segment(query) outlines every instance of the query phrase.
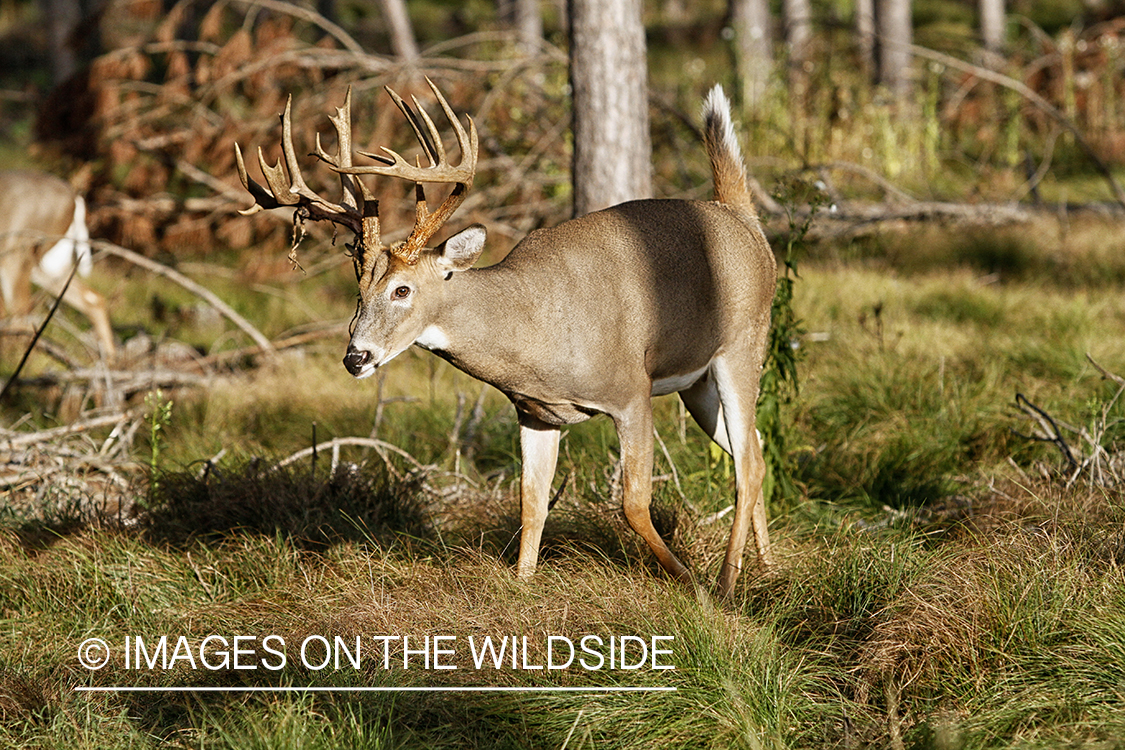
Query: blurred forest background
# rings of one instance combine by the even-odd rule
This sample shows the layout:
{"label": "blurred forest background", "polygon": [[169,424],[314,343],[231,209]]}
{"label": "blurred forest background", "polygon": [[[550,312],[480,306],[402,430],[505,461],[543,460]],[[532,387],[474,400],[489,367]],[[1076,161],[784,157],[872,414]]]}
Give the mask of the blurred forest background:
{"label": "blurred forest background", "polygon": [[[0,18],[0,164],[36,164],[71,177],[92,205],[92,234],[149,255],[199,256],[217,249],[264,253],[285,246],[287,228],[273,216],[242,219],[234,211],[245,203],[234,169],[232,143],[276,149],[279,113],[292,93],[299,148],[330,132],[326,116],[351,84],[355,89],[358,146],[402,146],[407,137],[379,88],[385,83],[418,94],[421,72],[432,77],[459,110],[471,114],[482,129],[482,161],[475,192],[460,219],[488,221],[498,255],[536,225],[553,224],[570,215],[572,150],[567,8],[564,2],[343,0],[297,3],[263,0],[160,2],[156,0],[6,0]],[[1118,181],[1125,158],[1125,22],[1119,2],[959,0],[709,1],[612,2],[643,18],[647,52],[647,90],[650,118],[652,182],[630,190],[662,197],[706,197],[706,173],[694,154],[696,113],[703,91],[717,81],[735,94],[752,174],[768,193],[781,179],[799,175],[817,183],[840,211],[855,201],[915,206],[914,216],[942,214],[933,202],[999,204],[1125,202]],[[406,220],[411,201],[383,200],[384,211]],[[406,196],[409,186],[377,186]],[[869,207],[859,222],[883,218]]]}

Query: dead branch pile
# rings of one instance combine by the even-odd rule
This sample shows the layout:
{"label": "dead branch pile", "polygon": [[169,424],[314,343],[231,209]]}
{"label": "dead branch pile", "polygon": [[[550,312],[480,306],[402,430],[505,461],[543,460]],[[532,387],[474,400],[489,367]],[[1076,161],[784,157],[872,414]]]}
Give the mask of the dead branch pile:
{"label": "dead branch pile", "polygon": [[[423,69],[461,109],[471,112],[481,133],[482,182],[465,208],[466,218],[488,206],[493,231],[520,236],[535,223],[564,210],[554,199],[566,181],[565,54],[549,47],[536,57],[516,57],[502,37],[482,35],[459,41],[477,60],[457,59],[440,46],[426,50],[413,67],[389,57],[365,52],[345,32],[311,11],[288,3],[243,0],[212,4],[198,23],[189,23],[191,14],[202,11],[189,2],[177,3],[168,15],[148,15],[150,4],[128,4],[115,12],[141,14],[128,19],[131,27],[148,30],[95,60],[85,75],[54,91],[43,108],[37,130],[41,141],[88,165],[92,234],[146,254],[198,252],[214,247],[280,247],[288,242],[288,225],[272,213],[246,218],[235,213],[250,202],[237,177],[233,145],[262,146],[272,162],[280,139],[278,116],[290,94],[294,97],[293,119],[296,145],[310,152],[317,132],[328,146],[334,137],[327,117],[342,101],[348,86],[355,88],[356,147],[399,146],[406,138],[380,88],[389,83],[407,95],[421,91]],[[386,184],[374,189],[400,191],[381,208],[389,229],[411,226],[405,186]],[[336,179],[327,168],[310,175],[310,187],[330,196]],[[497,106],[499,96],[518,96],[520,107]]]}
{"label": "dead branch pile", "polygon": [[[89,512],[117,513],[127,510],[133,501],[130,491],[138,466],[133,459],[134,439],[143,422],[142,414],[133,410],[88,415],[64,426],[38,430],[0,429],[0,494],[8,511],[22,515],[54,510],[62,510],[88,517]],[[111,429],[105,438],[95,439],[92,434],[101,433],[107,428]]]}

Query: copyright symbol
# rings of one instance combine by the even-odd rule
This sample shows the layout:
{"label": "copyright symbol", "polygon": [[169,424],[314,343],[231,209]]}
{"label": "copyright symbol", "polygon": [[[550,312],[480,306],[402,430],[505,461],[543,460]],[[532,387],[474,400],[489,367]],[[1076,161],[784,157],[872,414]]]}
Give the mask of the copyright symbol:
{"label": "copyright symbol", "polygon": [[78,647],[78,659],[82,666],[90,670],[98,670],[105,666],[108,662],[110,657],[110,653],[108,645],[105,641],[99,638],[88,638]]}

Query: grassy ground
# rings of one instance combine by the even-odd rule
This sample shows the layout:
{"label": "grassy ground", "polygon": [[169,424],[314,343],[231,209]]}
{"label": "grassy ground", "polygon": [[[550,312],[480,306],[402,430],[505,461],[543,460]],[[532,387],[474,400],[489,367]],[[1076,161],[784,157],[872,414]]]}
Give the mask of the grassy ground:
{"label": "grassy ground", "polygon": [[[40,747],[910,747],[929,748],[1120,747],[1125,731],[1125,504],[1119,489],[1060,482],[1057,450],[1015,435],[1031,429],[1012,404],[1018,391],[1062,421],[1094,425],[1115,393],[1085,359],[1086,352],[1117,373],[1125,370],[1121,261],[1108,251],[1118,230],[1103,224],[972,236],[933,229],[812,251],[797,285],[797,307],[806,327],[800,396],[789,408],[798,477],[807,491],[769,509],[781,563],[769,575],[747,574],[730,602],[710,595],[730,520],[713,517],[731,502],[731,468],[669,398],[657,402],[656,522],[700,580],[696,587],[668,582],[621,519],[615,492],[616,441],[607,419],[593,420],[566,433],[540,572],[530,584],[515,581],[518,452],[511,406],[429,355],[408,353],[387,368],[384,382],[354,382],[337,363],[344,338],[288,354],[277,365],[223,376],[203,390],[174,392],[155,482],[138,482],[135,492],[147,508],[128,518],[98,516],[98,497],[7,515],[0,533],[0,745]],[[661,687],[675,692],[631,693],[84,693],[75,686],[151,687],[358,686]],[[600,636],[606,663],[610,638],[665,649],[637,669],[523,669],[548,663],[547,645],[579,644],[586,635]],[[273,460],[310,445],[316,439],[377,434],[430,468],[419,474],[406,458],[346,449],[334,475],[327,454],[271,472]],[[325,295],[336,279],[279,282],[305,312],[263,327],[348,316],[350,295]],[[411,649],[438,635],[451,669],[426,668],[419,653],[404,668],[397,641],[386,666],[379,636],[411,636]],[[486,636],[518,638],[520,660],[476,668],[471,648]],[[233,282],[226,295],[264,322],[278,295]],[[314,668],[324,653],[315,635],[362,648],[361,662]],[[104,639],[112,657],[100,671],[82,667],[76,653],[87,638]],[[1106,448],[1118,443],[1117,406],[1107,413]],[[183,321],[165,330],[188,340],[199,332]],[[226,448],[227,456],[205,472],[202,462]]]}

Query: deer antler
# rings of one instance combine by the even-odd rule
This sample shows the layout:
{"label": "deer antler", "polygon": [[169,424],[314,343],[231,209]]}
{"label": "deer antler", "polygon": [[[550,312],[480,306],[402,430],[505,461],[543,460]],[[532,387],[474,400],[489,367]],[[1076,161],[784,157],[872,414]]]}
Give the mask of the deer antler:
{"label": "deer antler", "polygon": [[[258,150],[258,162],[268,186],[264,187],[249,177],[240,147],[235,143],[237,167],[242,184],[255,200],[255,204],[239,212],[246,216],[262,210],[288,206],[296,207],[295,225],[306,219],[317,221],[326,220],[350,229],[365,247],[379,247],[378,202],[358,177],[340,173],[343,195],[342,204],[328,201],[309,188],[302,176],[292,138],[291,107],[292,99],[290,95],[282,117],[282,144],[284,167],[281,160],[270,167],[260,146]],[[338,143],[336,156],[328,155],[321,146],[319,133],[316,138],[316,156],[335,170],[351,168],[351,91],[349,87],[343,104],[330,119],[337,133]]]}
{"label": "deer antler", "polygon": [[[453,127],[462,156],[461,163],[455,167],[449,164],[437,127],[413,96],[414,109],[390,88],[385,89],[409,122],[430,163],[428,167],[412,166],[399,154],[385,147],[382,154],[358,151],[362,155],[379,162],[384,166],[354,166],[351,153],[350,87],[342,105],[330,119],[338,135],[337,155],[325,153],[317,134],[315,155],[340,175],[343,192],[342,203],[328,201],[310,189],[303,179],[292,140],[291,96],[281,118],[283,159],[270,166],[259,147],[257,159],[268,186],[262,186],[249,177],[240,147],[235,144],[238,172],[243,185],[255,200],[255,204],[240,212],[245,215],[284,206],[296,207],[294,222],[296,226],[304,220],[329,221],[352,230],[359,241],[356,256],[361,266],[366,249],[380,249],[378,203],[358,176],[368,174],[397,177],[416,182],[416,225],[405,242],[386,249],[407,264],[416,264],[421,250],[464,200],[471,188],[478,154],[478,134],[470,117],[468,134],[434,83],[427,78],[427,82]],[[454,190],[432,214],[427,207],[422,184],[427,183],[455,183]]]}
{"label": "deer antler", "polygon": [[[462,157],[460,164],[455,167],[449,164],[438,129],[414,96],[413,109],[389,86],[386,90],[410,124],[430,163],[428,167],[409,164],[401,155],[387,148],[381,148],[386,155],[360,151],[361,155],[381,162],[387,166],[333,166],[333,170],[345,175],[372,174],[406,179],[416,182],[416,219],[414,228],[404,244],[388,250],[407,264],[415,264],[421,250],[466,198],[471,188],[475,173],[478,151],[478,134],[470,117],[468,134],[446,100],[432,81],[427,77],[427,82],[454,130]],[[452,183],[456,186],[438,209],[431,213],[427,208],[422,183]]]}

